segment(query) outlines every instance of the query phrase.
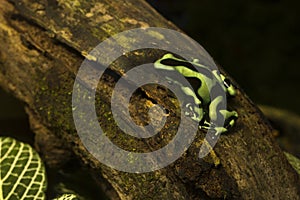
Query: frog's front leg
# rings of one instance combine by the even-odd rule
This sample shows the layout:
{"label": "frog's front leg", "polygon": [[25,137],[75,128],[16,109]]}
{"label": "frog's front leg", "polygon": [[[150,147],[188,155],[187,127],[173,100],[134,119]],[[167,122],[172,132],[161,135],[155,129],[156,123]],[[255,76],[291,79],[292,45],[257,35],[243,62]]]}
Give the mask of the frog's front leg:
{"label": "frog's front leg", "polygon": [[203,130],[213,130],[215,133],[214,132],[215,136],[217,136],[223,133],[228,131],[228,129],[222,126],[216,126],[212,123],[205,121],[203,124],[199,125],[199,128]]}
{"label": "frog's front leg", "polygon": [[[215,132],[215,136],[221,135],[220,134],[228,131],[228,128],[232,127],[234,125],[235,121],[238,117],[238,115],[236,111],[229,111],[225,109],[221,110],[218,109],[218,108],[221,102],[222,104],[223,98],[222,96],[218,96],[218,97],[212,100],[209,106],[209,117],[211,122],[204,121],[199,127],[200,129],[204,129],[208,130],[209,129],[213,129]],[[224,124],[219,124],[219,122],[222,122],[223,120]],[[214,122],[218,122],[219,125],[215,125],[217,124]]]}

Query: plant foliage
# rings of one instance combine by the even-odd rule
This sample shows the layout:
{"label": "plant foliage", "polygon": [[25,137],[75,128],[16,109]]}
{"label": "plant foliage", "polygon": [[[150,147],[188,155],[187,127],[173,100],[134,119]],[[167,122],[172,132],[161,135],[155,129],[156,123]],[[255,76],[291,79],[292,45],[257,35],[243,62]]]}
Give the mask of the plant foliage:
{"label": "plant foliage", "polygon": [[11,138],[7,137],[0,137],[0,199],[4,200],[20,199],[45,200],[46,183],[47,185],[44,165],[36,151],[28,144],[23,143]]}

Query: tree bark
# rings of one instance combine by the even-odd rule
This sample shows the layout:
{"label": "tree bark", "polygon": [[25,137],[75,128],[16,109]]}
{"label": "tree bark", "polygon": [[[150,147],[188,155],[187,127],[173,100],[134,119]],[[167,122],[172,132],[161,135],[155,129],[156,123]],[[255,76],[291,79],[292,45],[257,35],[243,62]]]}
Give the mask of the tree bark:
{"label": "tree bark", "polygon": [[[288,162],[283,153],[272,137],[273,130],[262,114],[241,89],[237,88],[237,95],[229,101],[229,107],[235,110],[240,114],[235,126],[228,134],[222,135],[214,149],[221,164],[216,166],[211,162],[211,158],[198,159],[197,154],[202,141],[200,132],[187,152],[177,161],[165,168],[152,172],[139,174],[120,172],[102,164],[86,150],[76,132],[72,115],[72,90],[77,71],[88,52],[106,38],[120,32],[134,28],[162,27],[179,30],[175,25],[165,19],[146,3],[141,0],[114,1],[102,0],[86,1],[82,0],[70,1],[52,0],[44,1],[26,0],[22,1],[12,0],[0,0],[0,86],[15,96],[23,102],[30,119],[31,126],[36,135],[36,145],[46,161],[50,165],[57,165],[68,160],[66,155],[74,153],[83,164],[88,167],[95,178],[105,180],[103,184],[110,185],[106,191],[114,199],[221,199],[300,199],[300,181],[298,175]],[[125,56],[112,65],[110,73],[106,73],[101,81],[102,89],[97,91],[96,98],[99,102],[97,106],[102,106],[98,113],[100,124],[106,128],[108,137],[114,138],[114,142],[126,149],[130,149],[126,141],[140,150],[155,149],[164,145],[174,136],[166,130],[162,131],[161,135],[145,141],[132,140],[123,133],[109,120],[112,116],[110,110],[110,99],[112,91],[117,80],[116,76],[120,76],[133,65],[130,55]],[[132,99],[132,115],[139,122],[138,112],[144,113],[152,102],[156,102],[169,108],[170,112],[177,112],[167,91],[157,86],[150,85],[144,87],[137,91]],[[140,56],[141,61],[153,61],[162,55],[154,50],[150,50]],[[178,123],[175,115],[167,123]]]}

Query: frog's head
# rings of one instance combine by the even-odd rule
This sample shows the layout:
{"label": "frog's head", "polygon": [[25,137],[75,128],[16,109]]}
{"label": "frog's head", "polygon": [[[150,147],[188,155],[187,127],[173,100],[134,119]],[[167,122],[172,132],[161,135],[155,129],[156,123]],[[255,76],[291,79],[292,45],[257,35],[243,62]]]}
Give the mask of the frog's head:
{"label": "frog's head", "polygon": [[220,74],[222,80],[224,85],[226,88],[226,90],[230,96],[235,96],[236,92],[236,89],[235,88],[229,79],[224,76],[225,75]]}

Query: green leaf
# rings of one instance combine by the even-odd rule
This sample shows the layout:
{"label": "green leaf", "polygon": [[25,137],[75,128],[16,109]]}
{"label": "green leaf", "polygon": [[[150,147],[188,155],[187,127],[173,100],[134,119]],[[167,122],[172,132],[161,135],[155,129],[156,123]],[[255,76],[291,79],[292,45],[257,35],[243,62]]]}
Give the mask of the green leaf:
{"label": "green leaf", "polygon": [[36,151],[29,145],[15,140],[11,138],[5,137],[0,137],[0,200],[21,200],[25,199],[40,200],[45,200],[46,181],[46,177],[44,165]]}
{"label": "green leaf", "polygon": [[300,159],[296,157],[289,153],[285,152],[284,153],[286,156],[289,162],[299,175],[300,175]]}
{"label": "green leaf", "polygon": [[77,200],[77,199],[76,195],[72,194],[65,194],[61,196],[61,197],[53,199],[54,200]]}

